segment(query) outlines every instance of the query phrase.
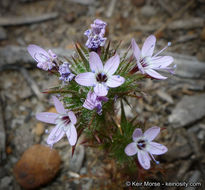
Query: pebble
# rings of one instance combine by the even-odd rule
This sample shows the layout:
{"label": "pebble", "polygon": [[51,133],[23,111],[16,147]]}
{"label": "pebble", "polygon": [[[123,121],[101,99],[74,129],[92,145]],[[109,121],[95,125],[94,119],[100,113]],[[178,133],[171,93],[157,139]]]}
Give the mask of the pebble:
{"label": "pebble", "polygon": [[6,176],[2,178],[0,182],[0,189],[4,189],[8,188],[12,181],[12,177]]}
{"label": "pebble", "polygon": [[60,169],[61,158],[56,150],[43,145],[37,144],[38,145],[33,145],[33,146],[26,150],[21,158],[17,163],[14,168],[14,175],[17,181],[23,188],[28,189],[33,189],[41,186],[46,184],[52,180]]}
{"label": "pebble", "polygon": [[151,17],[155,15],[156,13],[156,9],[154,7],[147,5],[141,8],[141,14],[146,17]]}
{"label": "pebble", "polygon": [[7,39],[7,34],[4,28],[2,27],[0,27],[0,40],[4,40]]}
{"label": "pebble", "polygon": [[44,134],[45,130],[44,125],[41,123],[37,123],[36,128],[35,126],[34,133],[38,136],[42,136]]}
{"label": "pebble", "polygon": [[176,128],[178,127],[182,127],[190,125],[197,121],[205,116],[205,93],[201,94],[192,96],[184,96],[181,100],[176,106],[173,110],[171,115],[170,115],[168,119],[171,124]]}

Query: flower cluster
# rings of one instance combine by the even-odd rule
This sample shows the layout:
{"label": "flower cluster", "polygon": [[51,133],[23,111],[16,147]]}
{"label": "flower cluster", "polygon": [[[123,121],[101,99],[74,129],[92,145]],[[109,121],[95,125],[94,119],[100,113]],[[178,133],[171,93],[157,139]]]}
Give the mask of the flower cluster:
{"label": "flower cluster", "polygon": [[[175,67],[172,65],[173,59],[171,56],[158,56],[161,52],[171,45],[171,42],[163,49],[153,56],[156,40],[154,35],[149,36],[145,41],[141,50],[139,48],[134,39],[131,40],[132,52],[135,58],[135,60],[128,58],[128,51],[120,58],[116,49],[110,50],[110,43],[105,48],[105,31],[106,23],[98,19],[96,19],[89,30],[84,33],[88,38],[84,48],[82,45],[76,44],[77,56],[75,56],[65,62],[55,55],[51,50],[47,51],[36,45],[29,45],[27,50],[36,61],[39,68],[57,75],[64,85],[46,93],[56,93],[62,97],[63,104],[53,95],[53,101],[58,113],[49,113],[45,112],[36,114],[36,118],[41,121],[56,125],[51,131],[47,139],[47,144],[51,147],[66,135],[71,146],[75,146],[78,137],[84,130],[90,139],[90,142],[97,140],[97,142],[104,145],[105,149],[113,150],[112,156],[116,152],[116,158],[120,160],[120,156],[127,155],[125,160],[137,154],[138,160],[141,166],[145,169],[149,169],[151,159],[158,163],[153,156],[163,154],[167,151],[167,147],[152,141],[160,132],[160,127],[152,127],[143,134],[141,128],[136,128],[133,133],[133,124],[128,122],[123,113],[123,105],[122,100],[126,101],[126,97],[131,96],[136,97],[135,93],[140,91],[136,87],[137,83],[141,78],[162,79],[168,78],[160,74],[159,71],[167,71],[173,75]],[[121,123],[116,125],[115,104],[119,99],[121,102]],[[128,144],[129,140],[128,136],[132,136],[133,142]],[[75,113],[78,117],[78,123],[76,118]]]}
{"label": "flower cluster", "polygon": [[97,18],[94,22],[94,24],[91,24],[91,29],[85,31],[84,34],[85,35],[89,38],[88,39],[85,45],[89,48],[92,49],[96,50],[97,49],[101,46],[104,46],[107,38],[104,37],[105,33],[105,28],[107,24],[104,22],[98,19]]}

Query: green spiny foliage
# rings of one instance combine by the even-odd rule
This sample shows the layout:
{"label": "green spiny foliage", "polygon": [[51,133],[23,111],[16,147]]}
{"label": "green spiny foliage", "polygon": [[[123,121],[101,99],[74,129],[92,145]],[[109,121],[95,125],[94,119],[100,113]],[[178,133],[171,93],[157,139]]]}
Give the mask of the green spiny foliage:
{"label": "green spiny foliage", "polygon": [[[125,82],[120,86],[116,88],[111,88],[107,96],[109,100],[102,105],[103,111],[101,115],[97,115],[96,110],[88,110],[82,106],[85,100],[90,89],[89,87],[81,86],[73,80],[68,84],[62,87],[57,87],[52,89],[47,93],[57,93],[61,95],[65,104],[67,109],[74,111],[78,117],[78,131],[82,130],[87,136],[89,143],[97,146],[109,152],[112,157],[116,158],[120,164],[125,163],[133,164],[133,157],[128,157],[124,152],[126,145],[132,142],[132,134],[135,128],[140,126],[134,126],[133,123],[134,120],[128,121],[125,115],[124,106],[123,101],[129,104],[127,100],[127,96],[135,96],[135,93],[140,92],[137,86],[138,81],[144,77],[143,75],[132,75],[128,73],[136,64],[132,57],[130,58],[127,57],[130,48],[129,47],[120,60],[119,67],[115,74],[121,76],[125,78]],[[86,72],[91,72],[89,64],[89,50],[80,44],[75,44],[76,52],[77,52],[75,56],[70,58],[65,58],[71,65],[71,70],[75,75]],[[104,63],[111,57],[115,54],[121,43],[119,43],[114,50],[110,49],[111,45],[109,41],[106,47],[102,47],[99,55],[101,59]],[[115,107],[116,101],[120,101],[121,105],[121,119],[116,118],[116,112]]]}

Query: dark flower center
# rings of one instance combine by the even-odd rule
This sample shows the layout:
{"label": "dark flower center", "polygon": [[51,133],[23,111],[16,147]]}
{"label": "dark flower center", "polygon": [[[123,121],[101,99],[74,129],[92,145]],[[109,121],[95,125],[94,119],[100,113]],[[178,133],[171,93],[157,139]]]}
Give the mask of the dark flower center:
{"label": "dark flower center", "polygon": [[103,82],[107,82],[108,78],[105,74],[101,73],[98,73],[96,77],[97,82],[102,83]]}
{"label": "dark flower center", "polygon": [[144,67],[148,66],[147,65],[145,58],[140,58],[140,61],[139,61],[142,66]]}
{"label": "dark flower center", "polygon": [[62,119],[67,126],[71,121],[69,117],[68,116],[64,116],[60,119]]}
{"label": "dark flower center", "polygon": [[142,150],[143,149],[146,147],[146,142],[143,140],[139,140],[137,143],[137,145],[138,149]]}

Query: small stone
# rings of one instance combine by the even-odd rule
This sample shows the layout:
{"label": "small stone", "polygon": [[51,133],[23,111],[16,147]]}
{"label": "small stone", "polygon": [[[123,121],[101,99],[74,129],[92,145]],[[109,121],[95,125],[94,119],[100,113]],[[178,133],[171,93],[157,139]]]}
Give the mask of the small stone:
{"label": "small stone", "polygon": [[204,40],[205,42],[205,27],[204,27],[201,32],[200,36],[201,40]]}
{"label": "small stone", "polygon": [[12,177],[6,176],[7,177],[3,177],[0,182],[0,189],[7,188],[8,188],[12,181]]}
{"label": "small stone", "polygon": [[43,135],[45,131],[44,126],[42,123],[37,123],[36,128],[35,126],[34,133],[38,136],[39,136]]}
{"label": "small stone", "polygon": [[7,34],[4,28],[0,27],[0,40],[4,40],[7,39]]}
{"label": "small stone", "polygon": [[45,146],[39,144],[35,145],[34,145],[24,152],[24,153],[21,158],[17,163],[14,168],[14,177],[15,175],[17,181],[23,188],[28,189],[33,189],[41,186],[46,184],[52,180],[55,176],[59,170],[60,168],[61,159],[57,151],[46,146]]}
{"label": "small stone", "polygon": [[156,13],[156,9],[154,7],[147,5],[141,8],[141,14],[146,17],[151,17],[155,15]]}
{"label": "small stone", "polygon": [[136,6],[137,7],[143,6],[145,4],[145,0],[132,0],[132,4]]}
{"label": "small stone", "polygon": [[71,171],[75,172],[79,172],[81,168],[84,158],[85,154],[84,146],[80,145],[76,147],[75,150],[74,154],[69,163],[69,167]]}
{"label": "small stone", "polygon": [[184,96],[182,99],[176,106],[169,117],[169,121],[173,126],[174,127],[182,127],[190,125],[197,121],[205,116],[205,93],[202,94],[193,96]]}

